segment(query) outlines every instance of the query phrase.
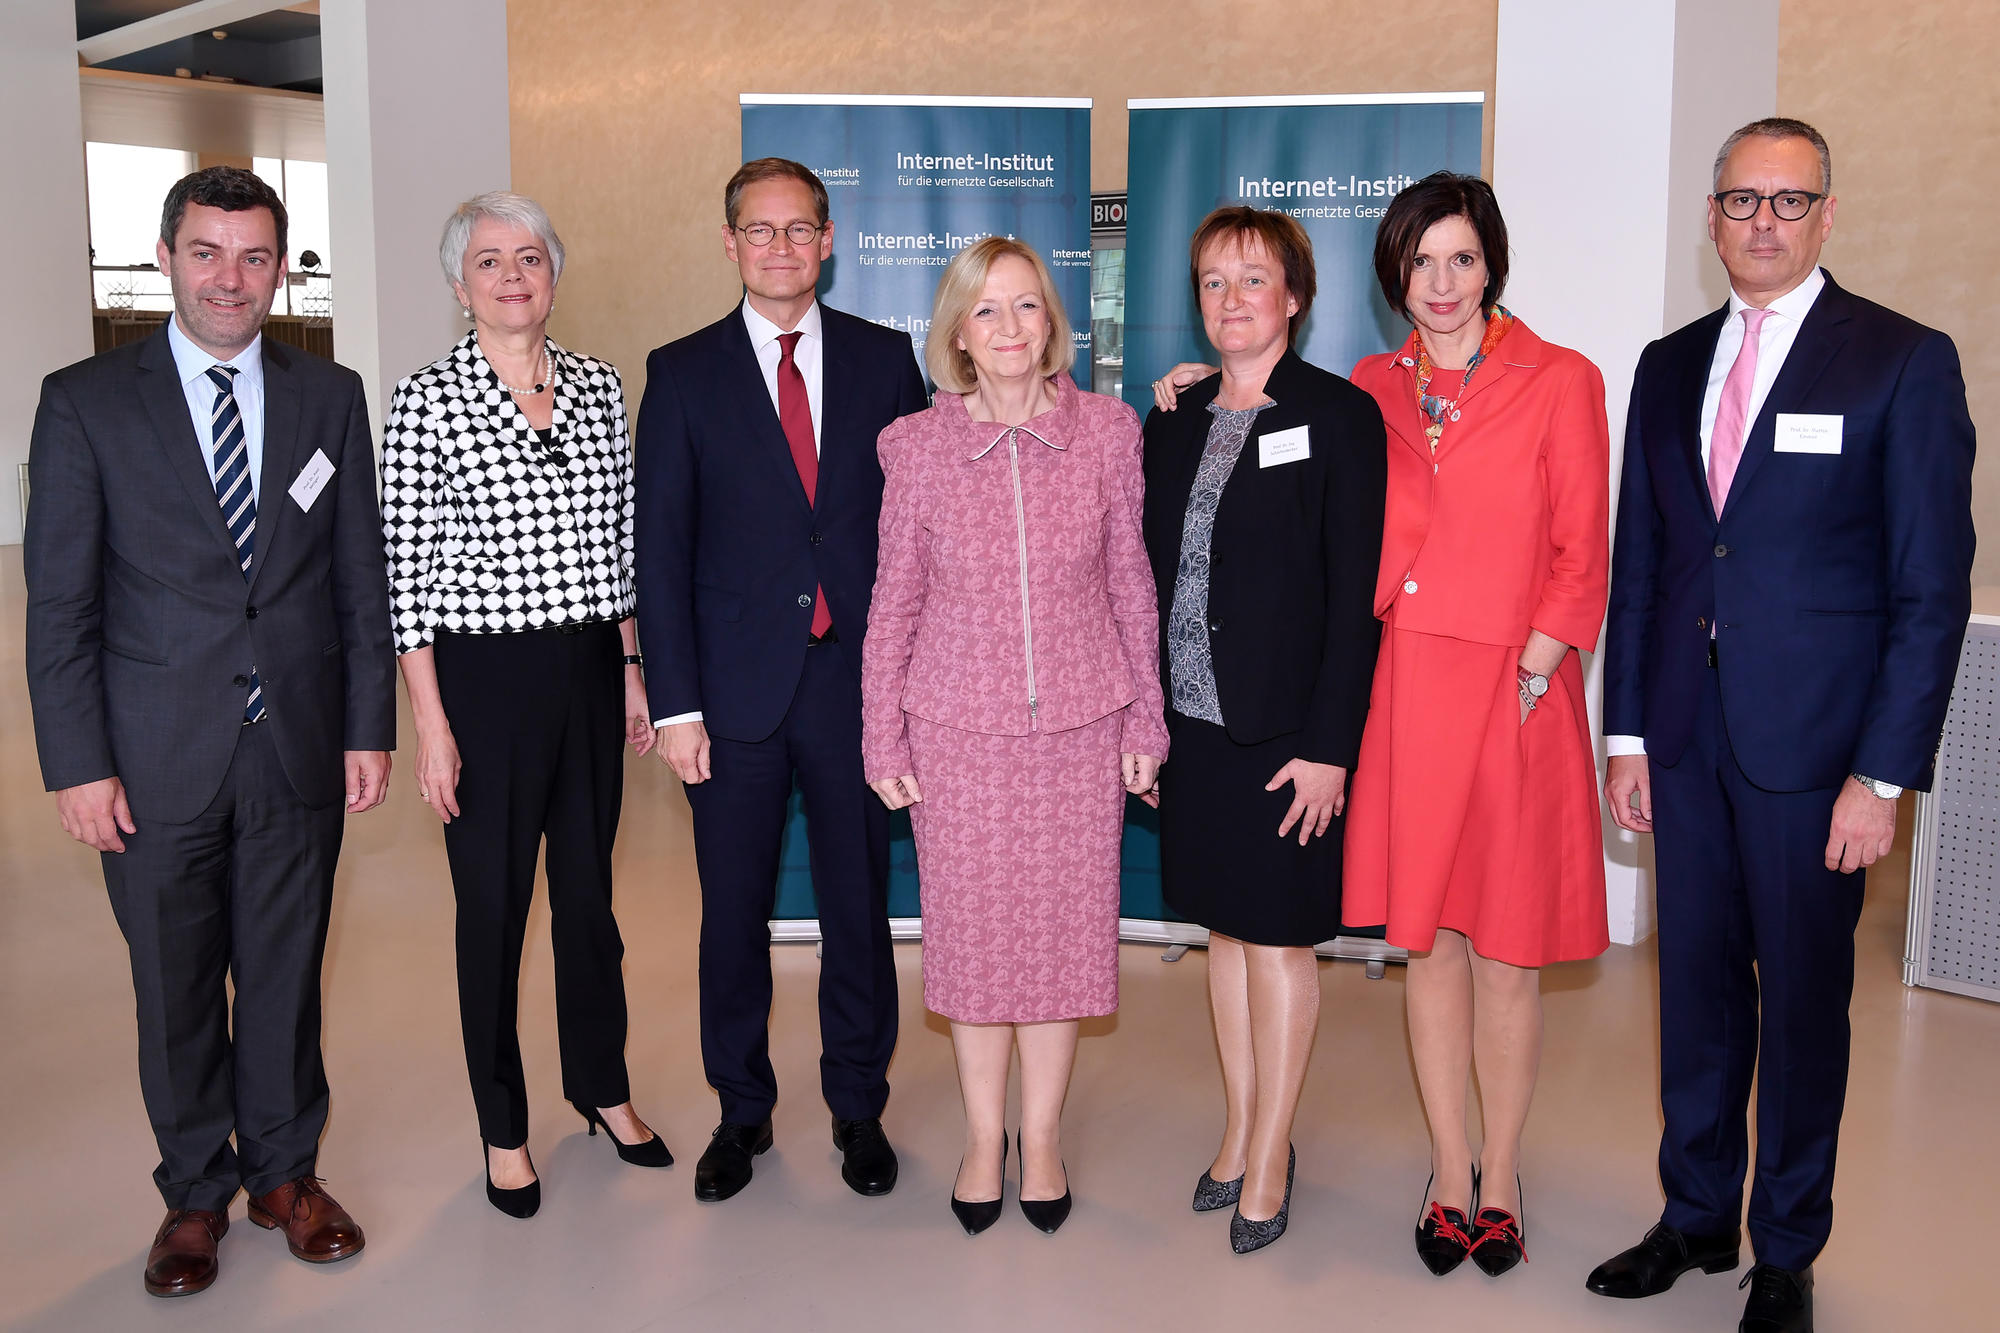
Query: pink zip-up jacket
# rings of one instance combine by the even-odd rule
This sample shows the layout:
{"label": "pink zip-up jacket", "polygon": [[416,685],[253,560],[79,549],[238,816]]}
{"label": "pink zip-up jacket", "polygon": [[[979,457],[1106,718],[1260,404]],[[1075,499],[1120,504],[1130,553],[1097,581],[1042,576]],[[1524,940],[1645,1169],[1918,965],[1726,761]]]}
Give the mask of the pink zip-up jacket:
{"label": "pink zip-up jacket", "polygon": [[963,730],[1008,736],[1077,728],[1124,708],[1122,751],[1167,757],[1154,581],[1139,530],[1143,492],[1139,422],[1133,410],[1118,399],[1080,391],[1067,373],[1054,376],[1056,406],[1018,428],[971,421],[961,396],[939,392],[932,408],[894,421],[879,437],[878,451],[885,478],[878,565],[862,658],[864,768],[870,782],[912,773],[905,714]]}

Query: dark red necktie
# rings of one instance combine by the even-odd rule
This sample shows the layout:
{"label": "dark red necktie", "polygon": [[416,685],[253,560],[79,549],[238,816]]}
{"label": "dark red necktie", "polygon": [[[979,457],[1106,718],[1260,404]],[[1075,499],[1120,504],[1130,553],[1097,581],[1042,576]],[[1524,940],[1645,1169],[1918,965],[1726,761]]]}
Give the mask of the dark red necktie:
{"label": "dark red necktie", "polygon": [[[809,504],[815,503],[818,466],[818,456],[806,383],[794,359],[795,348],[803,333],[796,331],[780,334],[781,359],[777,372],[779,418]],[[817,639],[831,628],[831,618],[822,587],[816,587],[811,632]]]}

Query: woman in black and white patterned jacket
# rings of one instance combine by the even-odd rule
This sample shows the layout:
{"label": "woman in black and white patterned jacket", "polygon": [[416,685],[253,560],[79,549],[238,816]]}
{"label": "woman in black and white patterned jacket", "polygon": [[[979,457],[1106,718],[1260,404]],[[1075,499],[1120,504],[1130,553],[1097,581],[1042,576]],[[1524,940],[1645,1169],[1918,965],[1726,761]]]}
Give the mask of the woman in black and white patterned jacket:
{"label": "woman in black and white patterned jacket", "polygon": [[457,903],[456,954],[463,1035],[493,1206],[521,1218],[539,1208],[539,1183],[527,1147],[527,1102],[516,1022],[520,958],[540,847],[545,840],[564,1093],[595,1132],[601,1124],[626,1162],[668,1166],[672,1156],[631,1107],[624,1052],[627,1024],[620,935],[612,910],[612,850],[622,799],[622,743],[643,754],[654,742],[632,620],[632,454],[617,369],[560,347],[545,333],[565,252],[544,211],[527,197],[496,191],[462,203],[444,227],[440,263],[474,328],[444,356],[398,383],[383,441],[384,518],[397,649],[416,724],[418,794],[441,817]]}

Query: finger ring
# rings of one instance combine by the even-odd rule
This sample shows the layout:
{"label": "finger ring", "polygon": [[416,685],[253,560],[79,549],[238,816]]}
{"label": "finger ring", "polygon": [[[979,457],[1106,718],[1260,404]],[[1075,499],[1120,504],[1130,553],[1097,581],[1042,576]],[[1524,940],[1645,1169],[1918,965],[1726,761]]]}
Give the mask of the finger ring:
{"label": "finger ring", "polygon": [[427,789],[420,788],[419,793],[421,799],[428,800],[429,793]]}

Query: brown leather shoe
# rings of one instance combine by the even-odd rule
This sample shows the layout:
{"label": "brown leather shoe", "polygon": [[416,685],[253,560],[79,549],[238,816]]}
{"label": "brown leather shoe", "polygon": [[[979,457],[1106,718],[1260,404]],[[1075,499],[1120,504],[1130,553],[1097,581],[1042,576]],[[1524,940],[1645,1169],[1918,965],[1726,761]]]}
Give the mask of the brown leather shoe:
{"label": "brown leather shoe", "polygon": [[218,1273],[218,1244],[229,1225],[226,1213],[218,1211],[169,1209],[152,1243],[144,1273],[145,1290],[152,1296],[172,1297],[198,1293],[212,1284]]}
{"label": "brown leather shoe", "polygon": [[362,1250],[365,1242],[363,1232],[347,1212],[321,1186],[319,1178],[308,1174],[249,1201],[248,1219],[264,1229],[282,1229],[292,1254],[304,1261],[324,1264],[348,1259]]}

